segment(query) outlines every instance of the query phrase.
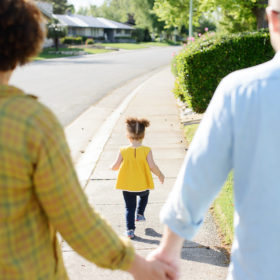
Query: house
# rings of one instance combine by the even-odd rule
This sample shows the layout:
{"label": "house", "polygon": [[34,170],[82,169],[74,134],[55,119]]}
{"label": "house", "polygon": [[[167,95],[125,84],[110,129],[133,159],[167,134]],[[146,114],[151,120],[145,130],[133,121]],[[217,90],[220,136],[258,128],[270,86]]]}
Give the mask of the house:
{"label": "house", "polygon": [[[37,6],[43,15],[47,23],[51,21],[53,17],[53,5],[50,3],[39,1],[35,1]],[[53,40],[48,38],[46,38],[44,43],[44,47],[49,47],[53,45]]]}
{"label": "house", "polygon": [[52,16],[57,19],[63,26],[67,27],[68,32],[68,36],[79,36],[93,38],[97,41],[118,42],[129,42],[133,41],[132,36],[132,32],[134,28],[128,25],[103,18],[97,18],[89,16],[77,15],[70,14],[64,15],[58,15],[56,14]]}
{"label": "house", "polygon": [[47,21],[48,21],[52,19],[53,11],[53,5],[51,3],[39,1],[35,1],[42,14],[43,14]]}

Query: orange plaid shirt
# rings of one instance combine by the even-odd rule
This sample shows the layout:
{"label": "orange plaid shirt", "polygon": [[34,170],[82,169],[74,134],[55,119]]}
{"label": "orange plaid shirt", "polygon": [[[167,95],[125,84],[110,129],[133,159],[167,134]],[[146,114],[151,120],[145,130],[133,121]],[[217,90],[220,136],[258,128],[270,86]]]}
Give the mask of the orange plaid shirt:
{"label": "orange plaid shirt", "polygon": [[44,106],[15,87],[1,85],[0,90],[0,280],[36,280],[40,279],[61,280],[68,279],[63,263],[61,251],[56,234],[58,231],[72,248],[84,257],[99,266],[105,268],[126,270],[130,265],[134,257],[134,251],[130,244],[118,237],[111,228],[90,206],[79,184],[72,162],[62,127],[52,113]]}

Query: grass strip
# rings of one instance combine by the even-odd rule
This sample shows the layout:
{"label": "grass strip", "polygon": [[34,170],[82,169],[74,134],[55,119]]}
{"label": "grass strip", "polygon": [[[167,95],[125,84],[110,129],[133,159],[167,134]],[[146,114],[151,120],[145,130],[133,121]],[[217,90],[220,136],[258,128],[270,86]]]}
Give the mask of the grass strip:
{"label": "grass strip", "polygon": [[130,50],[147,48],[152,47],[164,47],[172,45],[175,45],[173,44],[172,44],[164,42],[149,42],[145,43],[106,43],[100,44],[101,46],[114,48]]}
{"label": "grass strip", "polygon": [[55,48],[46,48],[33,60],[42,60],[55,58],[59,58],[75,56],[79,55],[80,52],[84,52],[88,54],[95,54],[111,52],[112,50],[103,49],[91,48],[78,48],[67,47],[63,48],[59,48],[59,50],[60,51],[56,52]]}
{"label": "grass strip", "polygon": [[211,208],[213,216],[219,227],[220,233],[222,237],[223,245],[229,248],[231,247],[233,241],[234,231],[233,225],[234,209],[233,185],[233,172],[231,172],[228,177],[226,182],[219,194],[219,195],[215,200]]}
{"label": "grass strip", "polygon": [[[83,48],[82,46],[80,47],[73,47],[69,46],[71,47],[65,47],[61,48],[60,47],[58,52],[56,52],[55,48],[46,48],[33,60],[42,60],[55,58],[59,58],[75,56],[79,55],[79,52],[84,52],[88,54],[94,54],[105,53],[113,51],[113,50],[101,48],[87,47]],[[101,46],[111,48],[120,49],[133,50],[146,48],[153,47],[163,47],[167,46],[174,45],[174,44],[163,42],[148,42],[146,43],[110,43],[96,44],[96,46]],[[72,53],[67,53],[67,52],[71,52]]]}
{"label": "grass strip", "polygon": [[[234,231],[233,223],[234,209],[233,186],[233,171],[228,176],[227,180],[225,183],[218,196],[214,201],[210,209],[217,225],[221,237],[222,243],[229,252],[233,241]],[[184,127],[184,135],[189,145],[193,138],[198,127],[198,124],[191,124],[193,125],[188,125]]]}

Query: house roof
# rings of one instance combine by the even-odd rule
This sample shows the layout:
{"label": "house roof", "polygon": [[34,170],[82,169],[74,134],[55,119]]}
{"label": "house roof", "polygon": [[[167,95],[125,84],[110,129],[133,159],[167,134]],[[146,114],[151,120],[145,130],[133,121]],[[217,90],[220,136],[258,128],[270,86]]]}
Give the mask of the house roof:
{"label": "house roof", "polygon": [[50,3],[38,1],[36,1],[37,6],[42,13],[47,17],[50,19],[52,18],[53,12],[53,5]]}
{"label": "house roof", "polygon": [[130,29],[128,30],[134,29],[134,28],[128,25],[114,21],[103,18],[97,18],[88,16],[78,15],[60,15],[56,14],[55,13],[54,18],[58,19],[61,24],[65,26],[74,27],[82,27],[84,28],[89,27],[93,28],[112,29]]}
{"label": "house roof", "polygon": [[89,25],[87,26],[98,28],[107,28],[106,24],[102,23],[98,18],[87,16],[79,15],[75,15],[76,18],[78,18],[85,23]]}
{"label": "house roof", "polygon": [[97,19],[107,26],[107,28],[118,29],[130,29],[130,30],[134,29],[134,28],[126,24],[121,23],[114,21],[104,18],[98,17]]}

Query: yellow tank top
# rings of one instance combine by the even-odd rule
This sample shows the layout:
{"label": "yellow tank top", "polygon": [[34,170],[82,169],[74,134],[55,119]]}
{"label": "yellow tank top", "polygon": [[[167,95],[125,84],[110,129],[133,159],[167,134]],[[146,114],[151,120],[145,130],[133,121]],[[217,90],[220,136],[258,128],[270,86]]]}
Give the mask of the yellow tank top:
{"label": "yellow tank top", "polygon": [[134,147],[129,146],[119,149],[122,156],[123,160],[121,164],[117,179],[116,185],[116,189],[135,192],[144,191],[150,189],[154,189],[154,185],[152,176],[147,160],[147,156],[150,152],[150,148],[145,146],[140,146],[136,148]]}

